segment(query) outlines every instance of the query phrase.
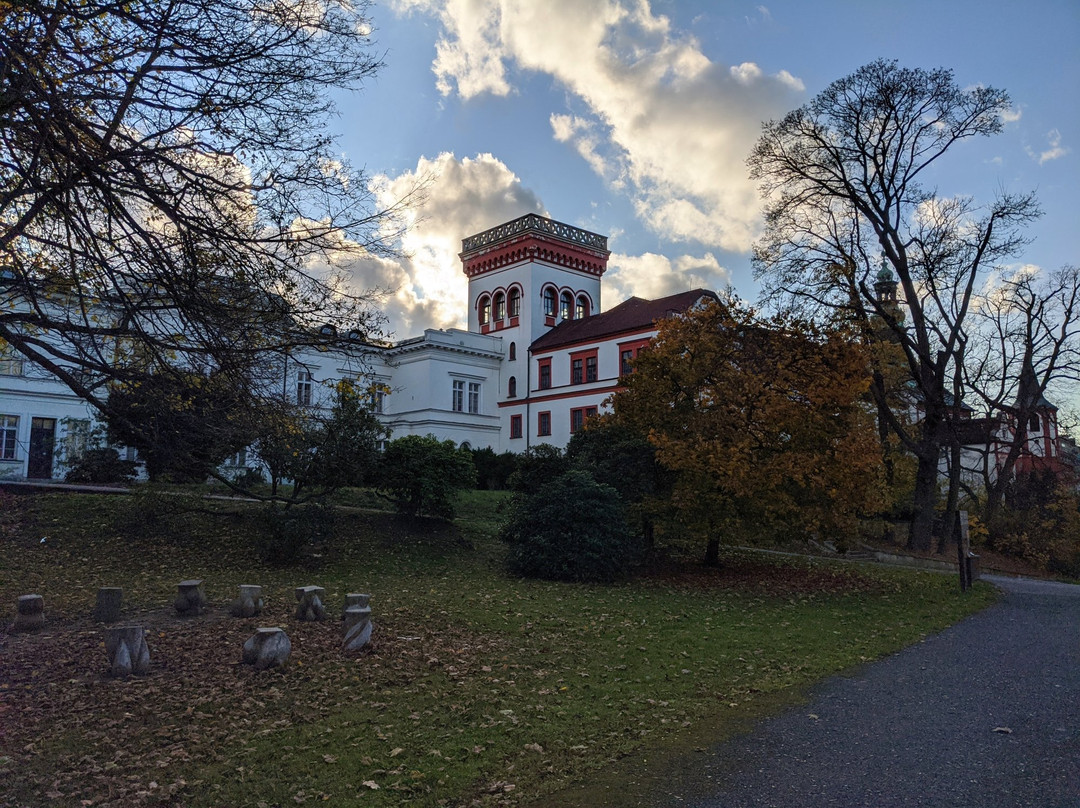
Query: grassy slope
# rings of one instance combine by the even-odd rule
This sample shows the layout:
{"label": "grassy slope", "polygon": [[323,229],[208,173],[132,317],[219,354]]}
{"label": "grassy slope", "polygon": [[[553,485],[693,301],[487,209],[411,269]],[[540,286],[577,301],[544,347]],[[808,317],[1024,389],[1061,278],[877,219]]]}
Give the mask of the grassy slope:
{"label": "grassy slope", "polygon": [[[219,514],[168,514],[179,506],[168,499],[36,498],[0,517],[0,601],[31,591],[45,595],[49,628],[39,636],[4,636],[0,672],[0,781],[0,804],[40,804],[45,794],[60,804],[288,805],[327,799],[336,805],[520,805],[609,768],[615,760],[725,732],[776,702],[774,698],[860,661],[891,652],[991,602],[989,586],[961,598],[949,576],[730,558],[723,573],[665,574],[609,588],[511,580],[499,570],[500,547],[491,540],[499,495],[467,496],[457,530],[427,526],[406,529],[390,516],[352,511],[340,517],[337,544],[312,568],[271,569],[251,562],[249,506],[214,505]],[[120,682],[105,678],[100,629],[87,619],[98,585],[123,585],[127,619],[149,625],[154,671],[149,677]],[[340,610],[345,592],[371,591],[376,631],[372,645],[351,659],[339,653],[340,624],[297,624],[291,620],[292,587],[310,583],[326,586],[330,610]],[[293,662],[287,670],[257,675],[239,664],[239,648],[257,625],[284,625],[293,641]],[[173,616],[169,605],[179,579],[202,576],[214,610],[207,617],[184,621]],[[223,608],[241,583],[262,583],[269,607],[257,621],[227,619]]]}

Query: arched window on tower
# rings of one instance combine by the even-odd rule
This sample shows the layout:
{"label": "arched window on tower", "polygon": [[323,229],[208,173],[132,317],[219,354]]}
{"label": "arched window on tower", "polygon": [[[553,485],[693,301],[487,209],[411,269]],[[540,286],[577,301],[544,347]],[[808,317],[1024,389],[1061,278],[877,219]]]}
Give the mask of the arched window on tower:
{"label": "arched window on tower", "polygon": [[509,353],[508,357],[510,361],[516,360],[516,342],[511,342],[509,346]]}
{"label": "arched window on tower", "polygon": [[508,397],[512,398],[517,396],[517,386],[516,377],[511,376],[508,381]]}
{"label": "arched window on tower", "polygon": [[546,287],[543,293],[544,313],[547,316],[554,316],[556,309],[556,295],[555,290],[551,287]]}
{"label": "arched window on tower", "polygon": [[511,318],[520,316],[520,290],[514,286],[509,293],[509,315]]}
{"label": "arched window on tower", "polygon": [[571,318],[572,312],[572,295],[568,292],[563,292],[560,299],[560,318],[564,320]]}
{"label": "arched window on tower", "polygon": [[495,321],[502,321],[505,317],[505,295],[501,292],[497,292],[494,297],[494,317]]}
{"label": "arched window on tower", "polygon": [[488,324],[490,320],[491,310],[490,298],[486,296],[481,297],[479,303],[479,321],[480,325],[484,325]]}
{"label": "arched window on tower", "polygon": [[577,296],[575,315],[575,319],[582,319],[589,316],[589,300],[583,293]]}

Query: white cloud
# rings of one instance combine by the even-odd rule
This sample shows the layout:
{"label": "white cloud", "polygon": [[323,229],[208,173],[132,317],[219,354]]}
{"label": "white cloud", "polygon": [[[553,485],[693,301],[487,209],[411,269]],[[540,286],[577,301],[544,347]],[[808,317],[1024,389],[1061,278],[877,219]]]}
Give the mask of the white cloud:
{"label": "white cloud", "polygon": [[[400,206],[399,223],[407,227],[399,242],[403,257],[389,258],[372,255],[346,240],[307,261],[305,269],[316,276],[340,281],[351,292],[383,291],[379,303],[392,338],[400,339],[418,335],[425,328],[465,327],[467,322],[467,281],[460,268],[461,239],[530,212],[548,215],[541,201],[506,165],[489,153],[463,159],[445,152],[433,159],[421,158],[415,168],[394,177],[376,176],[371,184],[381,207]],[[632,296],[655,298],[697,287],[720,289],[729,285],[729,273],[710,252],[699,256],[683,255],[675,258],[649,253],[637,256],[613,253],[602,286],[605,310]],[[320,228],[326,223],[297,221],[296,228]],[[414,192],[418,186],[423,188],[422,198]]]}
{"label": "white cloud", "polygon": [[1042,165],[1050,161],[1060,158],[1071,152],[1071,148],[1062,146],[1062,138],[1059,130],[1055,128],[1051,130],[1047,133],[1047,139],[1049,148],[1037,153],[1030,147],[1026,148],[1028,155]]}
{"label": "white cloud", "polygon": [[393,177],[381,175],[372,179],[372,187],[381,208],[401,207],[399,223],[407,228],[398,243],[404,257],[395,260],[366,254],[342,255],[312,261],[308,268],[325,276],[335,272],[346,275],[351,290],[360,291],[376,288],[388,291],[381,304],[395,339],[415,336],[425,328],[465,327],[467,282],[458,257],[462,238],[530,212],[546,213],[538,195],[523,186],[511,169],[490,154],[460,159],[447,152],[433,159],[421,158],[414,169]]}
{"label": "white cloud", "polygon": [[485,93],[504,95],[511,92],[507,66],[548,74],[568,89],[573,103],[585,105],[584,115],[551,115],[554,137],[571,145],[593,170],[617,188],[626,188],[642,221],[661,236],[675,240],[692,240],[728,250],[747,251],[758,229],[760,205],[756,188],[748,177],[744,160],[759,134],[761,121],[778,116],[796,105],[804,84],[785,70],[772,77],[752,62],[730,67],[710,61],[692,35],[674,31],[668,18],[652,12],[647,0],[621,3],[615,0],[457,0],[395,0],[400,11],[424,11],[440,20],[442,31],[433,68],[440,91],[467,99]]}
{"label": "white cloud", "polygon": [[728,270],[720,265],[712,252],[699,257],[684,255],[672,259],[662,255],[651,253],[635,256],[613,253],[609,260],[609,267],[602,280],[602,296],[605,309],[609,309],[618,303],[632,296],[652,299],[696,288],[715,290],[727,288],[731,279]]}

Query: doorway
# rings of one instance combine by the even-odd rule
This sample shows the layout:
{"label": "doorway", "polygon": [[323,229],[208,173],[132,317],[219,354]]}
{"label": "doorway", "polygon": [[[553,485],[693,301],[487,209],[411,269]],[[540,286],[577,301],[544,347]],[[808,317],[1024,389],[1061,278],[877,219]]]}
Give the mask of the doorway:
{"label": "doorway", "polygon": [[40,418],[34,417],[31,421],[27,474],[27,479],[51,479],[52,475],[56,423],[56,419]]}

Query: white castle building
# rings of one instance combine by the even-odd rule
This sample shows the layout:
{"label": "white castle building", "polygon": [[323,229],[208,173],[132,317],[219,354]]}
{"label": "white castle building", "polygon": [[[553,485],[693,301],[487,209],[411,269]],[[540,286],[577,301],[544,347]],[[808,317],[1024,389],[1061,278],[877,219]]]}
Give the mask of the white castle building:
{"label": "white castle building", "polygon": [[[426,330],[422,336],[381,347],[340,339],[338,349],[291,355],[284,368],[283,389],[300,404],[315,407],[328,405],[333,383],[347,377],[374,391],[372,406],[395,437],[410,434],[431,435],[470,447],[519,452],[541,443],[563,447],[589,416],[599,411],[634,358],[656,333],[658,320],[690,309],[714,293],[698,289],[651,301],[634,298],[601,312],[601,281],[609,255],[606,238],[532,213],[464,239],[460,256],[468,284],[468,329]],[[64,475],[64,459],[76,456],[90,430],[93,412],[57,380],[11,351],[0,357],[0,479],[50,479]]]}

